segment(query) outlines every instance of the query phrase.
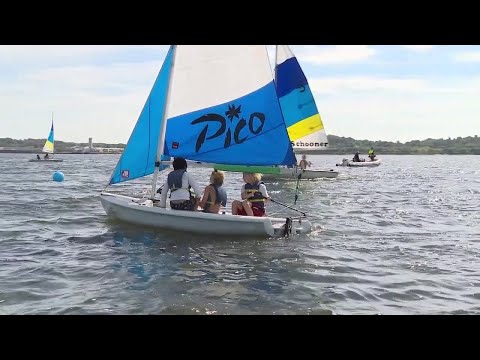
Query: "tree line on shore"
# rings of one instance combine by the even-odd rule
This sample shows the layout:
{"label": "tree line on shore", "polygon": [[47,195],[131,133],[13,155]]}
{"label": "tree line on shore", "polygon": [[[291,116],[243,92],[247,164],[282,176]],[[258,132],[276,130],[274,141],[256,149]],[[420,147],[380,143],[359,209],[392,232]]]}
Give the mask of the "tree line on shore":
{"label": "tree line on shore", "polygon": [[[472,136],[443,139],[437,139],[415,140],[403,143],[398,142],[361,140],[357,140],[350,137],[343,137],[332,135],[328,135],[329,147],[325,150],[324,154],[354,154],[357,150],[362,154],[366,154],[372,145],[376,154],[428,155],[439,154],[471,154],[480,155],[480,138],[476,135]],[[43,147],[46,139],[25,139],[19,140],[8,138],[0,138],[0,147],[14,148],[33,148],[33,151],[39,152]],[[55,140],[55,152],[70,151],[73,147],[77,146],[86,147],[89,143],[81,143],[67,142]],[[119,143],[115,144],[101,143],[95,143],[94,147],[111,148],[124,148],[125,144]]]}

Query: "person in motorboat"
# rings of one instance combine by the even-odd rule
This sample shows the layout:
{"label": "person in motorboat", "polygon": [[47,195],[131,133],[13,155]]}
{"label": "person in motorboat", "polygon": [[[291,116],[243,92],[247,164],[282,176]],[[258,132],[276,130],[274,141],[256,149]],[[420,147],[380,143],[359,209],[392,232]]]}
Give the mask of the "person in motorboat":
{"label": "person in motorboat", "polygon": [[376,155],[374,154],[374,150],[372,146],[368,152],[368,156],[372,162],[373,160],[374,162]]}
{"label": "person in motorboat", "polygon": [[306,155],[304,155],[303,154],[302,159],[299,164],[299,167],[303,169],[301,170],[305,170],[308,167],[312,166],[312,164],[311,162],[306,160]]}
{"label": "person in motorboat", "polygon": [[232,215],[253,216],[257,216],[259,217],[266,216],[265,207],[265,202],[270,199],[265,184],[261,180],[261,174],[257,173],[243,173],[243,179],[245,183],[241,189],[241,197],[244,201],[235,200],[232,204]]}
{"label": "person in motorboat", "polygon": [[[175,157],[172,163],[174,170],[169,173],[165,182],[161,188],[162,189],[159,207],[166,208],[166,203],[167,195],[170,189],[170,205],[171,209],[192,211],[197,209],[199,200],[201,196],[201,192],[198,184],[187,170],[187,163],[185,159],[180,157]],[[190,191],[193,187],[194,194]]]}
{"label": "person in motorboat", "polygon": [[224,182],[224,172],[215,170],[211,173],[210,180],[210,184],[205,187],[203,196],[198,205],[203,209],[202,211],[206,213],[219,213],[221,206],[225,207],[227,202],[227,194],[225,190],[222,186]]}
{"label": "person in motorboat", "polygon": [[356,151],[356,152],[353,158],[353,162],[362,162],[362,161],[359,156],[359,151]]}
{"label": "person in motorboat", "polygon": [[41,160],[40,156],[38,154],[36,155],[37,159],[37,160]]}

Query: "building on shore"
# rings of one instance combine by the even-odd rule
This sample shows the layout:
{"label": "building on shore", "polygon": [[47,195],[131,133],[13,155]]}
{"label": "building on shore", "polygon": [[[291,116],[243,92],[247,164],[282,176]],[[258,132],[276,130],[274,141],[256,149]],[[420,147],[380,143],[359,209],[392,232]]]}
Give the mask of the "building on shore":
{"label": "building on shore", "polygon": [[76,152],[80,152],[85,154],[96,153],[107,153],[120,154],[122,153],[124,149],[123,148],[111,147],[94,147],[93,144],[93,139],[89,137],[88,146],[83,147],[79,146],[76,146],[71,149]]}

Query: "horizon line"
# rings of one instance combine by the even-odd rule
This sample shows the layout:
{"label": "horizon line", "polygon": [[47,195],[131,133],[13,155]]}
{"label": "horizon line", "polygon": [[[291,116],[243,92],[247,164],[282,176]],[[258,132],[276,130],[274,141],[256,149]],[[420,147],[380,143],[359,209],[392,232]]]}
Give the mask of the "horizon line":
{"label": "horizon line", "polygon": [[[423,139],[414,139],[405,141],[395,140],[381,140],[359,139],[355,138],[351,136],[341,136],[333,134],[332,134],[326,136],[333,136],[346,139],[350,138],[356,141],[384,142],[395,143],[399,143],[403,144],[414,141],[439,140],[446,140],[450,139],[452,140],[457,139],[461,139],[471,137],[475,138],[479,137],[479,134],[471,135],[462,137],[462,136],[443,138],[430,138],[430,137]],[[46,139],[44,137],[36,138],[31,138],[17,139],[9,137],[1,137],[0,139],[9,139],[17,141],[38,140],[42,141]],[[78,144],[84,144],[82,143],[88,144],[89,142],[88,140],[84,142],[69,141],[67,140],[55,139],[55,142],[71,143]],[[116,144],[127,145],[128,140],[127,143],[121,142],[115,142],[95,141],[94,142],[92,138],[92,144],[96,143],[109,144]]]}

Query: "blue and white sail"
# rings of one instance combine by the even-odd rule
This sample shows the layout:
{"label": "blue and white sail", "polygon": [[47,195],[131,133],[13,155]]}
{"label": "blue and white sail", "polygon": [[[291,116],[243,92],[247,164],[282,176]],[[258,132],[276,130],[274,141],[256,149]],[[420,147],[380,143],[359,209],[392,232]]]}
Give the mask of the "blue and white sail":
{"label": "blue and white sail", "polygon": [[[118,183],[143,177],[152,174],[154,171],[160,131],[164,109],[166,105],[166,99],[170,70],[172,62],[172,47],[167,54],[162,67],[158,75],[136,124],[134,129],[111,177],[110,184]],[[161,160],[169,160],[169,156],[162,156]],[[160,170],[167,168],[167,165],[161,165]]]}
{"label": "blue and white sail", "polygon": [[241,165],[294,165],[296,161],[286,128],[276,91],[267,51],[265,45],[177,45],[175,51],[174,64],[171,76],[170,92],[167,108],[167,118],[164,148],[162,154],[172,157],[183,157],[190,160],[214,163]]}
{"label": "blue and white sail", "polygon": [[297,152],[301,152],[301,150],[325,150],[328,146],[328,140],[321,117],[319,113],[311,90],[300,64],[288,45],[277,45],[276,52],[275,78],[278,95],[287,127],[289,137],[292,142],[293,149]]}

